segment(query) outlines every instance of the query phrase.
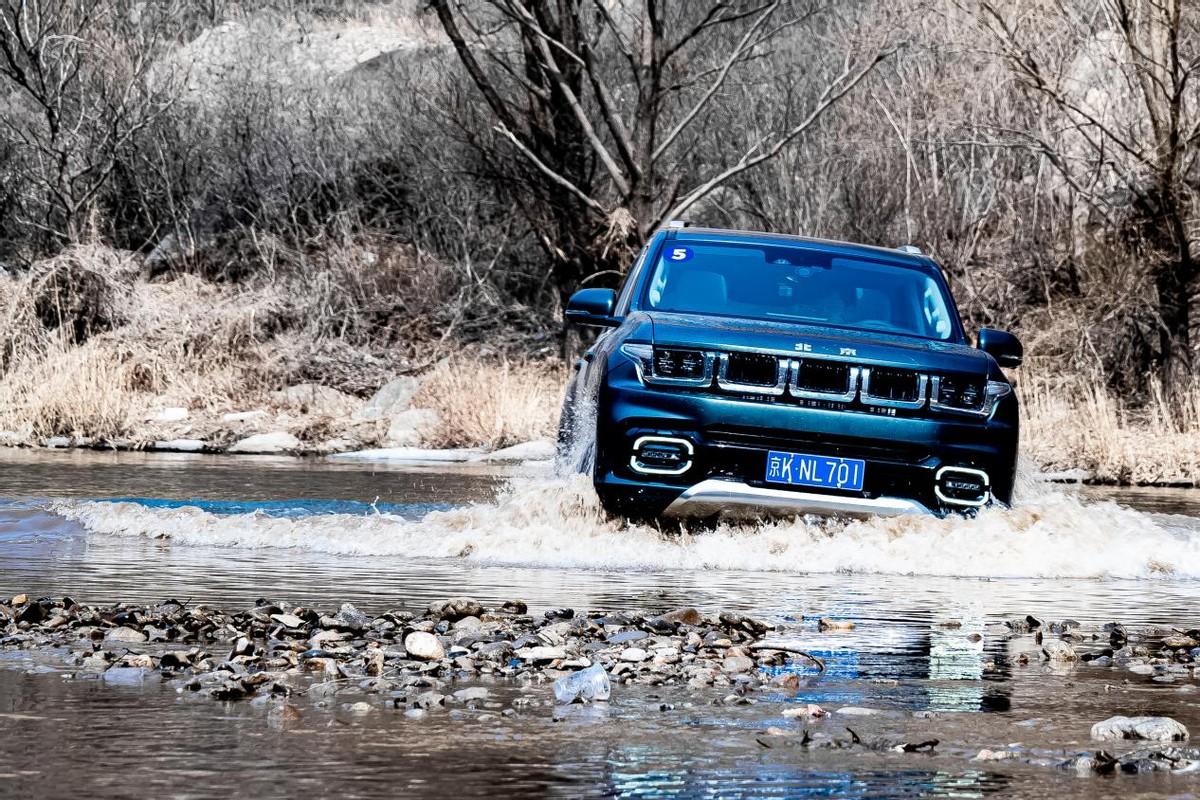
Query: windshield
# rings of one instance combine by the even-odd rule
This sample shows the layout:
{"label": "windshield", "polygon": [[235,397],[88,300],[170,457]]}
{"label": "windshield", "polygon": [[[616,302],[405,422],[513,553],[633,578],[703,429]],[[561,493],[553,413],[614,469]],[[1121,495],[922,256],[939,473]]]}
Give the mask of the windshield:
{"label": "windshield", "polygon": [[668,241],[655,268],[646,294],[650,310],[719,315],[811,324],[823,324],[943,340],[952,338],[954,331],[950,306],[939,282],[919,268],[860,257],[830,254],[801,247],[690,242],[683,244]]}

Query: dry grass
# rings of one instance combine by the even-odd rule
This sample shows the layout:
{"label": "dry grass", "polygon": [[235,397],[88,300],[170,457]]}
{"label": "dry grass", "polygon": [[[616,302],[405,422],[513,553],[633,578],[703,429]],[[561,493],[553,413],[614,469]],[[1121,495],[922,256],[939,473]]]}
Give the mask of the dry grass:
{"label": "dry grass", "polygon": [[482,446],[498,448],[536,439],[552,438],[555,434],[566,375],[560,364],[545,362],[489,363],[466,357],[457,357],[442,361],[427,374],[415,400],[415,405],[438,411],[440,423],[426,435],[428,445],[438,447]]}
{"label": "dry grass", "polygon": [[[15,279],[0,279],[0,430],[9,442],[37,443],[54,436],[137,443],[176,438],[201,438],[218,447],[251,432],[286,429],[317,450],[331,438],[366,447],[383,443],[388,425],[356,422],[349,412],[332,416],[280,405],[273,393],[300,383],[316,383],[364,398],[400,371],[432,363],[458,348],[453,333],[457,306],[440,265],[388,242],[329,242],[306,257],[304,268],[286,269],[240,283],[214,282],[187,272],[150,281],[141,276],[138,257],[96,245],[72,247]],[[559,366],[544,362],[505,361],[499,351],[437,364],[416,404],[438,411],[443,422],[430,433],[430,445],[498,447],[553,435],[564,381]],[[186,421],[173,425],[153,421],[157,411],[178,406],[190,412]],[[263,410],[253,421],[225,424],[223,413]],[[451,316],[451,324],[435,325],[442,315]]]}
{"label": "dry grass", "polygon": [[138,364],[114,356],[113,350],[92,343],[81,346],[63,346],[22,370],[18,380],[4,380],[0,385],[0,429],[19,432],[39,438],[63,435],[112,438],[124,435],[128,430],[132,395],[138,379]]}
{"label": "dry grass", "polygon": [[1037,369],[1036,365],[1022,373],[1018,386],[1023,410],[1022,446],[1025,454],[1046,471],[1085,469],[1094,480],[1121,483],[1200,483],[1200,382],[1170,401],[1154,381],[1147,387],[1151,402],[1144,407],[1134,408],[1109,392],[1097,375],[1058,375]]}
{"label": "dry grass", "polygon": [[34,441],[56,435],[110,440],[133,434],[150,409],[169,405],[195,409],[231,409],[280,387],[278,362],[284,357],[273,338],[281,317],[290,313],[286,293],[268,288],[252,290],[218,286],[187,275],[162,284],[139,281],[137,258],[98,245],[71,247],[61,255],[35,265],[21,279],[0,280],[0,429]]}

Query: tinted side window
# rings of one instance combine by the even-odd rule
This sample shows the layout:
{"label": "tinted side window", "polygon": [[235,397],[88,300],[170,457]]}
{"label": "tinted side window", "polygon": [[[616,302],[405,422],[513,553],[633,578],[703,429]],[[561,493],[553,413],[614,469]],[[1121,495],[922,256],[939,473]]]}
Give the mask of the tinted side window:
{"label": "tinted side window", "polygon": [[628,313],[633,292],[645,263],[650,244],[646,244],[641,251],[633,266],[629,271],[619,294],[615,309],[615,314],[620,317]]}

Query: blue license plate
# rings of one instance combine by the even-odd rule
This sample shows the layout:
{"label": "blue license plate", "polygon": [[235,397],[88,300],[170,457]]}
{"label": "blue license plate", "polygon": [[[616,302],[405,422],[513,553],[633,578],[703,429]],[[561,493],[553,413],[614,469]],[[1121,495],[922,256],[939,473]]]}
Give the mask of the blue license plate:
{"label": "blue license plate", "polygon": [[765,481],[802,486],[855,491],[862,491],[866,463],[862,460],[770,451],[767,456]]}

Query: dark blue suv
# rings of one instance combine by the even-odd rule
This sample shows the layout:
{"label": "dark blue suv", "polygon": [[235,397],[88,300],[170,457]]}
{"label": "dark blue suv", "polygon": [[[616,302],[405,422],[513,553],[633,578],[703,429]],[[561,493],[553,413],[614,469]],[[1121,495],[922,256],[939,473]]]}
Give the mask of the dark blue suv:
{"label": "dark blue suv", "polygon": [[560,461],[573,470],[589,473],[607,511],[634,519],[752,517],[809,513],[852,516],[960,512],[1011,500],[1019,437],[1017,397],[1001,368],[1019,366],[1023,348],[1011,333],[980,329],[977,349],[969,344],[939,265],[913,247],[893,249],[772,234],[695,228],[673,223],[650,239],[620,290],[584,289],[572,296],[565,314],[570,321],[608,327],[583,357],[567,391],[560,433]]}

